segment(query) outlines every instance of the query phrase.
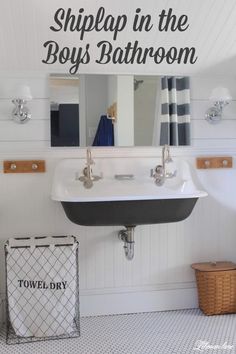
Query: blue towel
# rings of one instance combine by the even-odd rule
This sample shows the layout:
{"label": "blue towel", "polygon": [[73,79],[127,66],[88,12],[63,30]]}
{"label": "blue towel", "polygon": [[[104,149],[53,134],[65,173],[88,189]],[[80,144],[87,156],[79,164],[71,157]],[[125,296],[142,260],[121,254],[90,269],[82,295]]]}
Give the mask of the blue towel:
{"label": "blue towel", "polygon": [[100,119],[96,134],[93,142],[92,146],[114,146],[114,131],[113,126],[112,119],[108,119],[106,115],[102,115]]}

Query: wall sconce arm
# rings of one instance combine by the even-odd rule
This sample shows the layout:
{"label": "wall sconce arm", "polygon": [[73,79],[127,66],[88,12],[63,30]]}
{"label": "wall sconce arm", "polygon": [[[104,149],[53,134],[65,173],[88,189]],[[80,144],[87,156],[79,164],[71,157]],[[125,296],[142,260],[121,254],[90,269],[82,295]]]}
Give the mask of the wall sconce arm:
{"label": "wall sconce arm", "polygon": [[15,107],[12,113],[12,119],[16,122],[22,124],[26,123],[27,122],[31,119],[31,114],[27,106],[26,107],[27,101],[28,100],[17,98],[19,99],[13,99],[12,101],[15,105]]}

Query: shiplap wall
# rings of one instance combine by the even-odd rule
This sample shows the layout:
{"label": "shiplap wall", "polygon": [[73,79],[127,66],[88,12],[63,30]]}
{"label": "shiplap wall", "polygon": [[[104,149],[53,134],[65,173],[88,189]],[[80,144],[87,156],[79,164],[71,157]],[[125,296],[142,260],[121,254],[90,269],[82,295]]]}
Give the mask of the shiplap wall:
{"label": "shiplap wall", "polygon": [[[195,147],[209,148],[210,147],[236,147],[236,78],[232,76],[230,77],[222,77],[212,76],[210,77],[195,77],[191,78],[191,99],[192,107],[191,105],[192,131],[192,145]],[[223,111],[223,119],[219,124],[211,125],[205,119],[205,111],[213,104],[209,100],[212,89],[219,86],[227,87],[230,91],[233,100],[230,103]]]}
{"label": "shiplap wall", "polygon": [[[9,145],[13,149],[21,149],[27,150],[48,148],[50,145],[50,109],[49,88],[47,76],[27,77],[5,77],[0,77],[0,150],[5,149],[9,151]],[[191,77],[191,99],[192,105],[191,109],[192,127],[192,143],[193,147],[236,147],[236,80],[234,77],[212,76],[204,77]],[[18,125],[9,120],[14,105],[10,102],[14,96],[14,87],[23,82],[31,87],[33,99],[28,105],[32,112],[32,120],[24,125]],[[206,110],[210,107],[211,103],[209,99],[212,89],[218,86],[225,86],[230,90],[233,100],[224,110],[222,123],[211,125],[204,118]],[[98,112],[98,118],[104,109]],[[91,111],[88,115],[91,116]]]}
{"label": "shiplap wall", "polygon": [[[67,72],[72,65],[70,63],[62,65],[58,62],[52,65],[42,64],[42,60],[46,58],[47,52],[43,45],[48,39],[57,41],[61,49],[65,46],[74,47],[85,47],[86,43],[91,44],[91,60],[88,64],[80,66],[80,72],[105,73],[159,74],[188,74],[208,71],[235,74],[236,36],[235,23],[236,9],[235,0],[205,0],[200,1],[178,0],[151,0],[147,1],[139,0],[122,0],[118,2],[107,0],[95,1],[79,0],[71,0],[68,6],[68,0],[51,0],[44,4],[39,0],[21,0],[21,9],[18,8],[19,0],[1,1],[0,21],[1,25],[0,38],[1,57],[0,64],[0,72],[7,71],[36,70],[40,72]],[[77,32],[70,33],[69,31],[52,32],[50,28],[54,23],[53,18],[57,9],[61,7],[67,10],[70,6],[73,14],[78,17],[80,7],[85,9],[84,15],[96,14],[100,6],[104,6],[107,14],[117,15],[126,14],[128,18],[126,29],[118,34],[117,40],[112,42],[113,46],[124,48],[127,42],[138,40],[141,47],[152,47],[157,48],[162,46],[168,50],[172,45],[177,48],[195,46],[198,59],[194,65],[190,64],[181,65],[176,62],[170,65],[164,61],[158,65],[151,59],[143,65],[135,63],[121,65],[110,62],[105,65],[97,64],[96,59],[100,58],[100,51],[97,47],[97,43],[103,40],[112,41],[113,33],[102,31],[93,31],[85,34],[84,41],[77,41],[81,33]],[[167,10],[172,7],[174,12],[178,17],[185,13],[188,17],[189,29],[183,32],[170,30],[162,32],[158,32],[158,16],[163,9]],[[144,31],[138,32],[131,31],[136,8],[141,8],[143,15],[150,14],[154,25],[152,31],[148,32]]]}
{"label": "shiplap wall", "polygon": [[[43,150],[49,146],[49,102],[47,81],[45,77],[27,77],[22,80],[30,85],[34,99],[30,104],[33,115],[32,121],[25,125],[18,125],[9,120],[12,105],[10,92],[16,83],[23,79],[2,77],[0,81],[0,155],[1,161],[8,158],[24,159],[31,158],[46,158],[47,173],[37,175],[5,175],[0,172],[0,225],[1,253],[0,292],[4,293],[4,268],[3,245],[6,239],[13,236],[67,234],[78,235],[80,243],[80,281],[81,315],[103,314],[160,310],[192,307],[197,305],[194,274],[190,267],[190,263],[206,260],[229,260],[236,261],[235,248],[236,211],[234,186],[236,175],[235,168],[229,171],[197,171],[197,177],[203,188],[209,192],[209,197],[199,201],[190,217],[184,222],[160,225],[138,226],[135,232],[135,260],[129,263],[124,256],[122,246],[117,237],[117,232],[121,227],[82,227],[71,223],[65,216],[60,204],[50,200],[50,192],[54,167],[61,158],[73,156],[84,159],[85,152],[78,149],[59,151],[53,155],[53,149]],[[233,78],[192,78],[192,88],[193,142],[195,146],[203,147],[203,152],[207,153],[210,146],[215,146],[222,152],[228,140],[232,149],[232,155],[236,157],[236,127],[234,119],[234,102],[228,107],[223,122],[216,126],[211,126],[203,120],[203,116],[209,104],[208,98],[211,91],[219,82],[230,89],[232,96],[236,98]],[[137,159],[145,153],[150,167],[155,166],[160,159],[160,149],[157,149],[153,158],[153,150],[144,149],[123,151],[125,158]],[[190,150],[182,157],[189,160],[194,165],[194,149]],[[108,164],[113,154],[112,149],[104,153],[104,166]],[[118,152],[113,153],[117,165],[122,169],[122,162],[115,157]],[[176,160],[182,154],[174,149],[173,155]],[[94,150],[95,159],[101,158]]]}

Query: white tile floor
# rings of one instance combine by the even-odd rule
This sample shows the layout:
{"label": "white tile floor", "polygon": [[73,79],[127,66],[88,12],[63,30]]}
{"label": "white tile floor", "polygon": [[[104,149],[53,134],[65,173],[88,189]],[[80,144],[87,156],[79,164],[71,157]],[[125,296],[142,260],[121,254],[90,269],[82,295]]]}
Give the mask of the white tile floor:
{"label": "white tile floor", "polygon": [[[94,317],[84,318],[81,319],[81,338],[57,340],[14,345],[9,345],[5,344],[5,333],[2,328],[0,342],[0,354],[98,354],[194,354],[198,353],[215,354],[229,354],[236,353],[236,315],[212,316],[205,316],[197,309],[187,310],[123,315]],[[199,341],[204,341],[208,343],[206,348],[206,343],[199,347]]]}

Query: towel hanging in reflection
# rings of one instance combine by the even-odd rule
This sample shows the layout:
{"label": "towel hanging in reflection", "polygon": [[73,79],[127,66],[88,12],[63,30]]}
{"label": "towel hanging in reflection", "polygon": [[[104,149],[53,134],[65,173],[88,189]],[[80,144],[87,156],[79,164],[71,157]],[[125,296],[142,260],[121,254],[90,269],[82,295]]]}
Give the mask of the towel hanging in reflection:
{"label": "towel hanging in reflection", "polygon": [[106,115],[102,115],[100,119],[95,137],[92,145],[95,146],[114,146],[114,130],[113,126],[112,119],[108,119]]}

